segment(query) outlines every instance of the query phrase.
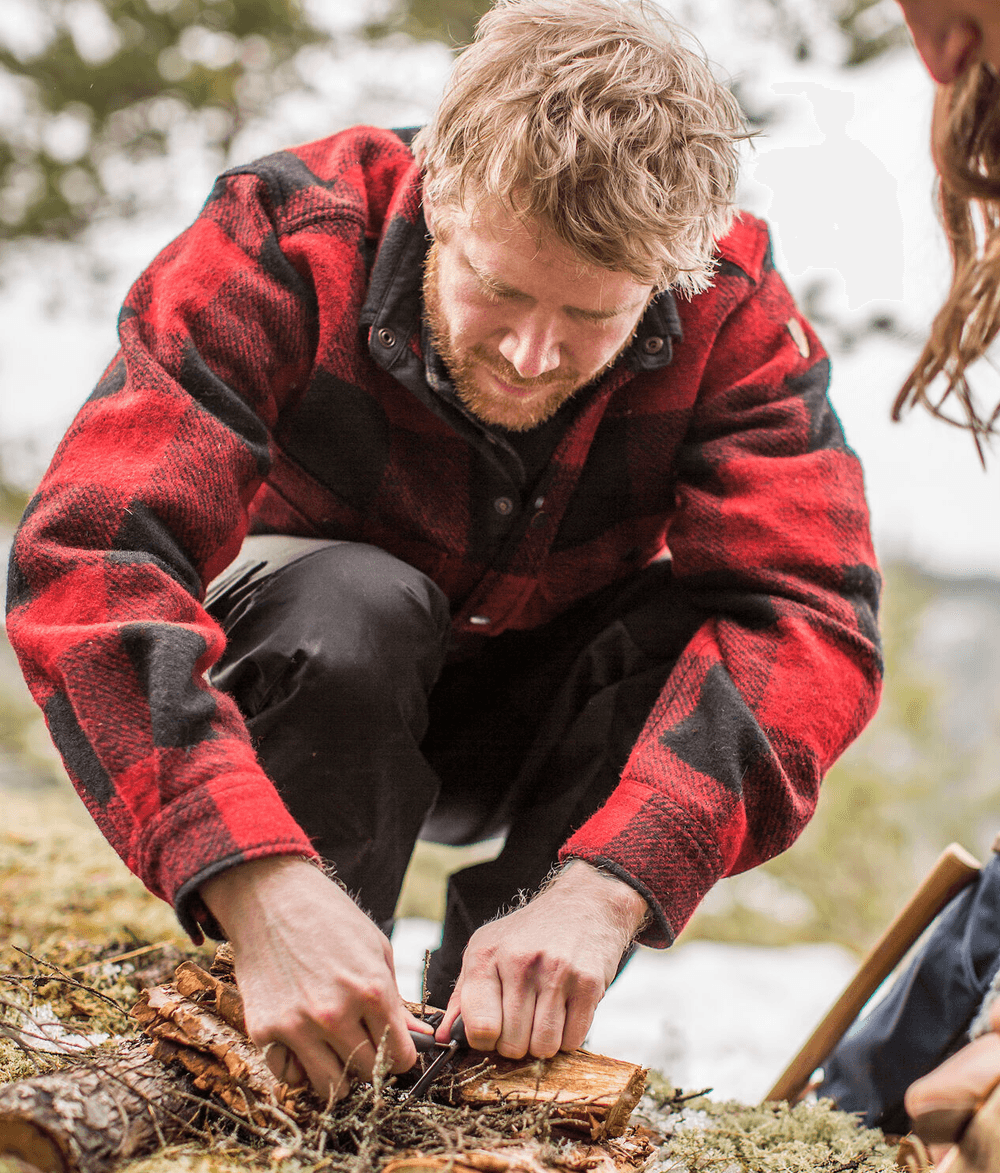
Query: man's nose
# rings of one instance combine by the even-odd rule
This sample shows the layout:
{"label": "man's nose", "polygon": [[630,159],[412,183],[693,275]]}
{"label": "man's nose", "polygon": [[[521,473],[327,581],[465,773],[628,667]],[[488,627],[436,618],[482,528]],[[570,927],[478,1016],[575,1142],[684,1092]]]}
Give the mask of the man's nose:
{"label": "man's nose", "polygon": [[515,368],[522,379],[533,379],[558,368],[560,361],[560,341],[553,322],[530,318],[526,318],[508,330],[499,345],[500,354]]}
{"label": "man's nose", "polygon": [[911,31],[915,45],[928,70],[939,84],[948,84],[960,76],[972,62],[981,40],[981,33],[976,25],[967,20],[952,20],[942,29],[930,29],[915,20],[911,24]]}

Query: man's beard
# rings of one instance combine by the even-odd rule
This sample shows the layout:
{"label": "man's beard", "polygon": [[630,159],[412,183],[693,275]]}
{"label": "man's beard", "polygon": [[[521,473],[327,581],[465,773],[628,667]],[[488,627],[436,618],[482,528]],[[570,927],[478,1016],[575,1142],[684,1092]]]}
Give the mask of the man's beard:
{"label": "man's beard", "polygon": [[[448,324],[441,305],[438,271],[437,244],[435,240],[430,246],[426,259],[423,286],[424,309],[434,346],[449,372],[459,399],[480,421],[514,431],[526,431],[550,419],[564,402],[588,381],[572,368],[560,368],[532,379],[524,379],[502,355],[489,353],[482,345],[458,351],[452,346]],[[550,388],[547,392],[524,400],[489,387],[484,388],[476,381],[476,370],[484,368],[505,383],[518,388]]]}

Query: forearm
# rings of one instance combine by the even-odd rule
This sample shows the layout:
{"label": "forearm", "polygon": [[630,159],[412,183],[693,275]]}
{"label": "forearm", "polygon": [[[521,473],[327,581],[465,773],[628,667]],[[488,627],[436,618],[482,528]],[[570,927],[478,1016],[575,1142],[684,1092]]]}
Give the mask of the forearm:
{"label": "forearm", "polygon": [[290,894],[294,892],[299,876],[305,878],[302,869],[317,870],[313,864],[292,856],[274,856],[237,864],[213,876],[199,887],[200,895],[234,947],[239,948],[242,942],[248,942],[272,920],[294,915],[295,909],[288,905]]}
{"label": "forearm", "polygon": [[599,918],[609,932],[620,936],[624,942],[622,953],[650,919],[650,908],[645,898],[629,883],[579,858],[570,858],[563,864],[542,889],[536,899],[547,895],[557,900],[568,909],[578,910],[580,915]]}

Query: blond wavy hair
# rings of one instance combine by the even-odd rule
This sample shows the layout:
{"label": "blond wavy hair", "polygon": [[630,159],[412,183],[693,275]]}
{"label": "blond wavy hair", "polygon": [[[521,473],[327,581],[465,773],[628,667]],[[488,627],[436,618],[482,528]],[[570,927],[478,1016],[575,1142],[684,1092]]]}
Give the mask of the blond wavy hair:
{"label": "blond wavy hair", "polygon": [[[981,438],[996,432],[1000,403],[991,409],[978,404],[966,377],[967,368],[984,354],[1000,331],[1000,81],[988,65],[978,65],[952,83],[938,88],[934,109],[932,147],[938,174],[938,201],[952,256],[952,279],[947,299],[935,318],[929,338],[915,366],[893,404],[893,418],[898,420],[903,410],[919,402],[944,421],[971,429],[982,458]],[[945,407],[949,400],[959,405],[958,419]],[[943,378],[943,390],[931,390],[939,378]]]}
{"label": "blond wavy hair", "polygon": [[642,283],[692,294],[711,285],[716,241],[731,224],[738,167],[738,140],[748,136],[737,101],[715,78],[701,50],[651,5],[620,0],[501,0],[479,22],[474,42],[460,55],[434,120],[417,135],[413,148],[425,171],[424,198],[436,212],[494,202],[521,219],[543,222],[583,260],[608,269],[626,272]]}

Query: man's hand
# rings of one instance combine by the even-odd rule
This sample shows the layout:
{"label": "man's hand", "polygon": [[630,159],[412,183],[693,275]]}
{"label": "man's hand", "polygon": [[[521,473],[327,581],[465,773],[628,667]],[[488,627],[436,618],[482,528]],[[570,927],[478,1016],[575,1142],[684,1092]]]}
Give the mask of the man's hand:
{"label": "man's hand", "polygon": [[401,1073],[416,1061],[416,1051],[407,1029],[417,1021],[406,1012],[397,989],[389,940],[340,887],[303,859],[274,857],[238,865],[202,884],[200,893],[233,944],[238,984],[243,998],[248,1032],[255,1043],[267,1051],[269,1065],[278,1077],[295,1084],[305,1075],[323,1099],[339,1099],[350,1089],[349,1073],[371,1079],[378,1047],[385,1035],[390,1070]]}
{"label": "man's hand", "polygon": [[444,1019],[436,1033],[440,1042],[446,1039],[452,1023],[461,1012],[470,1045],[478,1050],[496,1050],[507,1058],[550,1057],[560,1050],[573,1050],[582,1045],[598,1005],[616,973],[620,960],[648,912],[645,900],[627,884],[578,860],[572,862],[527,905],[481,928],[471,938],[465,952],[462,969]]}

